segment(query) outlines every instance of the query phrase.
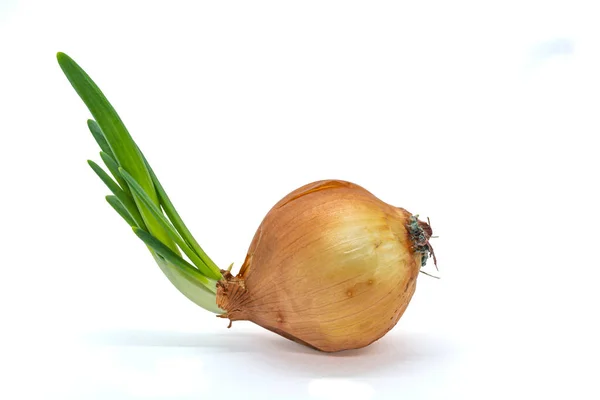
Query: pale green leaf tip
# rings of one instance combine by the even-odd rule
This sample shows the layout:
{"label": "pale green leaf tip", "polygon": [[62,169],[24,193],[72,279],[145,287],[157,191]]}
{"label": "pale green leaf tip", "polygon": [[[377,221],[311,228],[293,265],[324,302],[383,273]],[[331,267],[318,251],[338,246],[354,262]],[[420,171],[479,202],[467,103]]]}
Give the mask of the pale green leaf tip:
{"label": "pale green leaf tip", "polygon": [[63,63],[68,62],[73,60],[66,54],[62,52],[57,52],[57,55],[56,55],[58,63],[62,65]]}

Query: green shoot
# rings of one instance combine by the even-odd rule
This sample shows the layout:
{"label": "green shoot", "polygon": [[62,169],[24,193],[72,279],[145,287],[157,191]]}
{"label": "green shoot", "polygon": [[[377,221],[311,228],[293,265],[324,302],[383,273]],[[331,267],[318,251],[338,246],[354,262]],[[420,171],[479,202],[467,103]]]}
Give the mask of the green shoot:
{"label": "green shoot", "polygon": [[210,284],[210,280],[203,275],[194,267],[159,241],[151,235],[145,231],[134,227],[133,229],[134,233],[152,249],[170,263],[176,267],[189,278],[195,280],[203,285],[208,289],[212,291]]}
{"label": "green shoot", "polygon": [[[157,195],[149,173],[138,149],[121,119],[107,99],[95,83],[77,63],[64,53],[58,53],[57,58],[59,65],[75,90],[93,115],[118,165],[128,171],[150,197],[153,203],[158,206],[159,204]],[[156,220],[145,206],[134,196],[134,200],[145,223],[151,233],[174,251],[178,253],[178,249],[160,223]],[[96,138],[101,137],[93,124],[89,124]]]}
{"label": "green shoot", "polygon": [[194,263],[203,274],[214,279],[220,279],[221,275],[220,272],[215,273],[198,257],[181,237],[177,231],[166,217],[162,213],[158,207],[154,205],[149,197],[131,175],[126,172],[122,167],[119,171],[129,186],[132,192],[136,194],[153,215],[162,225],[171,238],[184,252]]}
{"label": "green shoot", "polygon": [[87,124],[90,131],[102,151],[108,154],[113,158],[115,157],[100,127],[97,122],[91,119],[88,119]]}
{"label": "green shoot", "polygon": [[[216,305],[216,282],[223,277],[219,269],[198,244],[180,217],[147,161],[130,135],[117,113],[101,91],[83,69],[65,53],[57,53],[58,63],[73,87],[87,106],[94,118],[87,121],[88,127],[101,150],[100,155],[105,165],[113,176],[114,180],[96,162],[88,161],[89,165],[114,195],[106,196],[106,200],[117,213],[132,227],[134,232],[147,246],[162,271],[179,291],[195,303],[208,310],[217,313],[223,313]],[[180,249],[186,254],[193,264],[181,257]]]}
{"label": "green shoot", "polygon": [[99,166],[94,162],[88,159],[88,163],[93,170],[106,185],[109,189],[121,202],[135,221],[137,226],[145,229],[145,225],[136,205],[131,196],[123,191],[116,182],[112,180],[108,174]]}
{"label": "green shoot", "polygon": [[159,200],[162,207],[170,220],[186,242],[193,250],[211,270],[216,275],[221,276],[220,270],[208,255],[203,250],[193,236],[179,215],[174,206],[154,172],[147,161],[143,153],[142,155],[149,171],[158,194]]}
{"label": "green shoot", "polygon": [[108,169],[119,185],[123,190],[125,192],[129,195],[131,195],[129,188],[124,180],[120,174],[118,170],[119,166],[113,158],[108,154],[104,152],[100,152],[100,156]]}
{"label": "green shoot", "polygon": [[106,200],[113,208],[125,221],[128,225],[132,227],[136,227],[137,225],[127,210],[116,196],[112,195],[106,196]]}

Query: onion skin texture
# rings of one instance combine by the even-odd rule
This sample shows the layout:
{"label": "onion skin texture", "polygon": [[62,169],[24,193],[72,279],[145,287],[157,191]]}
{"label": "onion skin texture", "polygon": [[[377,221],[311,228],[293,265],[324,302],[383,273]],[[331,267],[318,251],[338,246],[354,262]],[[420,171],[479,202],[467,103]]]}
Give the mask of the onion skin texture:
{"label": "onion skin texture", "polygon": [[[363,188],[350,182],[331,180],[311,183],[290,193],[271,209],[257,230],[239,274],[235,277],[224,270],[224,279],[217,284],[217,305],[227,313],[219,316],[232,320],[248,320],[289,339],[325,352],[333,352],[364,347],[379,339],[394,327],[406,309],[415,291],[423,253],[416,251],[408,226],[411,214],[406,210],[388,205]],[[428,240],[432,230],[426,223],[418,221],[427,233]]]}

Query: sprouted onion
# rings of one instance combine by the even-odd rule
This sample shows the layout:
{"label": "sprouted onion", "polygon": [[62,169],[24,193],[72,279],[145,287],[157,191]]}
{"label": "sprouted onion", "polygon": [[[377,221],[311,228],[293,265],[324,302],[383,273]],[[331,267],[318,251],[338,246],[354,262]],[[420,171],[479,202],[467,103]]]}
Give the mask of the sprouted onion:
{"label": "sprouted onion", "polygon": [[159,267],[175,287],[190,300],[201,307],[231,321],[248,320],[291,340],[327,352],[364,347],[380,338],[398,322],[413,296],[418,275],[430,255],[435,258],[429,240],[433,234],[430,225],[404,209],[388,205],[363,188],[350,182],[330,180],[311,183],[288,194],[269,211],[257,231],[239,273],[235,276],[228,270],[220,270],[195,240],[179,215],[151,167],[112,106],[90,77],[65,53],[57,53],[58,62],[64,73],[95,119],[88,121],[88,127],[101,149],[100,156],[109,173],[92,161],[87,162],[112,193],[106,200],[147,246]]}

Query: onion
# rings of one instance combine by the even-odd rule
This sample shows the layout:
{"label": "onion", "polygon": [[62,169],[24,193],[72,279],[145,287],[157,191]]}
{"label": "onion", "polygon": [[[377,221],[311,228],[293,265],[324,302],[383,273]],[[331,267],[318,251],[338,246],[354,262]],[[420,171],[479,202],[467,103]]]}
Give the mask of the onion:
{"label": "onion", "polygon": [[380,338],[396,324],[406,309],[415,290],[417,276],[430,254],[435,257],[429,241],[432,234],[430,225],[404,209],[388,205],[360,186],[349,182],[333,180],[315,182],[295,190],[278,202],[266,216],[255,234],[244,263],[236,277],[228,270],[220,270],[196,241],[184,223],[154,172],[111,104],[83,69],[64,53],[57,53],[59,65],[94,117],[88,121],[88,127],[102,151],[100,155],[110,174],[92,160],[88,163],[113,194],[105,198],[147,246],[157,264],[169,280],[182,294],[201,307],[231,321],[248,320],[289,339],[320,350],[330,352],[363,347]]}
{"label": "onion", "polygon": [[380,338],[396,324],[404,312],[415,290],[417,276],[430,248],[418,250],[415,246],[415,238],[422,234],[426,244],[431,232],[428,224],[419,221],[404,209],[388,205],[358,185],[342,181],[331,180],[316,182],[302,187],[289,194],[274,206],[264,219],[255,235],[240,273],[235,277],[228,273],[218,284],[217,304],[227,312],[221,316],[232,320],[248,320],[285,337],[323,351],[336,351],[363,347]]}

